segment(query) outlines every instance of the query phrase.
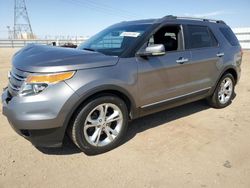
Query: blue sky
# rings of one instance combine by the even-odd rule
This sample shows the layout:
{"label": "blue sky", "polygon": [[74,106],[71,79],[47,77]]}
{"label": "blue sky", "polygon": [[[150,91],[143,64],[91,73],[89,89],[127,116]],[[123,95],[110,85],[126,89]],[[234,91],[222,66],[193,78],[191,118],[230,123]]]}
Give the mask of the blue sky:
{"label": "blue sky", "polygon": [[[214,18],[223,20],[232,27],[250,27],[250,18],[249,14],[250,0],[240,0],[236,1],[230,0],[192,0],[194,1],[180,0],[171,1],[163,0],[121,0],[40,0],[26,0],[26,3],[33,31],[36,35],[41,36],[51,35],[53,36],[66,35],[76,36],[74,35],[88,36],[92,35],[104,28],[114,23],[126,20],[153,18],[158,18],[170,14],[181,16],[192,16]],[[0,0],[0,38],[7,37],[7,25],[13,27],[14,13],[14,0]]]}

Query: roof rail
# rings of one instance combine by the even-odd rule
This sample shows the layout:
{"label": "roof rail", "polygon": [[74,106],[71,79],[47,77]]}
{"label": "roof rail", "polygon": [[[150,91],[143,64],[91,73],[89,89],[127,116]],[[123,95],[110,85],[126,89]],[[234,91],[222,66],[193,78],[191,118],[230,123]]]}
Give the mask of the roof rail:
{"label": "roof rail", "polygon": [[167,20],[171,19],[169,20],[173,19],[177,19],[177,17],[172,15],[167,15],[161,18],[157,19],[157,21],[162,21]]}
{"label": "roof rail", "polygon": [[169,15],[167,15],[162,18],[164,19],[177,19],[177,16]]}
{"label": "roof rail", "polygon": [[225,25],[225,22],[221,20],[211,19],[206,18],[192,17],[177,17],[177,19],[184,19],[191,20],[206,21],[218,23],[224,23]]}
{"label": "roof rail", "polygon": [[209,19],[205,18],[191,17],[181,17],[170,15],[166,15],[168,16],[163,16],[165,17],[161,18],[161,20],[172,19],[181,19],[190,20],[205,21],[217,23],[220,23],[225,24],[225,22],[221,20]]}

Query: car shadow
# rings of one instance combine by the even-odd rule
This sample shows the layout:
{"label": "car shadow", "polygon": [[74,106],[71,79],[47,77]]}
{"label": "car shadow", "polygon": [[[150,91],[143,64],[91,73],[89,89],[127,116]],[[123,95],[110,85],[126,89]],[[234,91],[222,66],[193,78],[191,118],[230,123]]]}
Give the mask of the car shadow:
{"label": "car shadow", "polygon": [[67,135],[66,135],[64,139],[62,147],[55,148],[51,148],[37,147],[35,148],[37,149],[41,152],[48,155],[70,155],[78,153],[82,152],[81,151],[71,140]]}
{"label": "car shadow", "polygon": [[[201,100],[191,103],[187,104],[167,110],[156,113],[134,120],[129,123],[128,130],[125,138],[120,144],[118,147],[128,142],[133,138],[139,133],[149,129],[154,128],[161,125],[175,120],[184,117],[188,116],[193,114],[207,109],[211,107],[203,100]],[[72,141],[66,136],[64,140],[63,146],[60,148],[36,148],[40,151],[45,154],[50,155],[70,155],[82,152],[72,143]]]}
{"label": "car shadow", "polygon": [[184,117],[191,115],[196,113],[210,108],[210,107],[206,102],[205,100],[201,100],[199,101],[198,101],[187,104],[170,109],[153,114],[137,119],[131,122],[128,128],[127,135],[126,139],[120,144],[120,145],[124,144],[136,136],[136,134],[140,133],[146,130],[154,128],[161,125],[175,120]]}

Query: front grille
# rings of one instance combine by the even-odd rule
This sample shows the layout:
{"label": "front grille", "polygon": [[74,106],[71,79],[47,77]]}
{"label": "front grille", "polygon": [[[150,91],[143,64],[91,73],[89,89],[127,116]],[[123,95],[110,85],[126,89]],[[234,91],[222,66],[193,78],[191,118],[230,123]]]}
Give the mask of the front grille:
{"label": "front grille", "polygon": [[9,80],[8,89],[9,93],[13,96],[16,96],[20,90],[22,85],[24,82],[28,75],[28,73],[26,72],[21,71],[13,67],[12,68],[12,69],[10,73],[9,74]]}

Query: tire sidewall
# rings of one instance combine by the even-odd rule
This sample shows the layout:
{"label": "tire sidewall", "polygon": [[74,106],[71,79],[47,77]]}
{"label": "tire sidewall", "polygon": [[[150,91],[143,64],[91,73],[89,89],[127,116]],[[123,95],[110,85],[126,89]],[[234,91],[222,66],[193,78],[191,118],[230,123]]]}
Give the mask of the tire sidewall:
{"label": "tire sidewall", "polygon": [[[228,73],[224,75],[223,75],[218,84],[214,93],[213,99],[215,102],[217,107],[219,108],[223,108],[231,104],[234,93],[235,85],[235,80],[233,76],[231,75],[233,74]],[[233,84],[232,91],[232,93],[229,100],[224,104],[222,104],[219,100],[218,95],[220,88],[221,82],[226,78],[230,78]]]}
{"label": "tire sidewall", "polygon": [[[120,98],[113,96],[105,96],[89,101],[80,111],[76,117],[76,118],[73,125],[74,129],[73,130],[75,135],[75,139],[77,146],[87,154],[91,155],[92,154],[97,154],[105,152],[110,150],[118,146],[122,139],[125,135],[127,127],[128,121],[128,111],[126,105]],[[117,137],[109,144],[105,146],[99,147],[94,146],[89,143],[86,139],[84,135],[84,127],[85,121],[90,112],[97,106],[104,103],[110,103],[114,104],[119,107],[122,113],[123,117],[123,124],[121,129]]]}

